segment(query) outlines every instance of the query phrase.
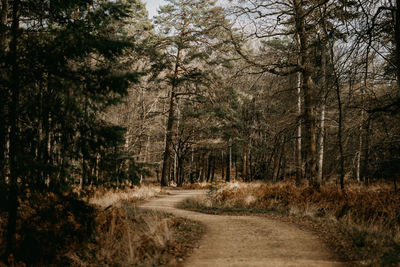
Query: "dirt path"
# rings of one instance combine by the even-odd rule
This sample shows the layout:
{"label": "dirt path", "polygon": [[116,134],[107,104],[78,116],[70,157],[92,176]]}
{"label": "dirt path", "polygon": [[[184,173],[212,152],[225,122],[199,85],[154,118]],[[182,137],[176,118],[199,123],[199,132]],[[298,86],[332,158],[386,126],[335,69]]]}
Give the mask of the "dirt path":
{"label": "dirt path", "polygon": [[141,207],[146,208],[160,210],[201,222],[207,226],[207,231],[200,243],[199,248],[195,249],[186,262],[186,266],[209,266],[213,267],[226,266],[344,266],[346,264],[336,261],[334,256],[324,244],[324,243],[311,233],[299,229],[293,225],[270,219],[264,217],[248,216],[233,216],[211,215],[188,211],[175,208],[175,205],[186,198],[197,195],[204,194],[204,191],[198,190],[185,190],[183,191],[170,191],[168,196],[152,200]]}

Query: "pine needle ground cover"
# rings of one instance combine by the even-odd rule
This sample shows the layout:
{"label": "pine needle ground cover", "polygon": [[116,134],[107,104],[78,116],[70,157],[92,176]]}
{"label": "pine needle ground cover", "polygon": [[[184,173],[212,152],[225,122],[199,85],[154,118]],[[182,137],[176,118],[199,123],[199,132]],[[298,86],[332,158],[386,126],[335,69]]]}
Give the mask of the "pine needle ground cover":
{"label": "pine needle ground cover", "polygon": [[[245,213],[260,214],[277,213],[286,217],[299,218],[308,221],[318,228],[324,228],[318,232],[323,232],[334,237],[338,235],[343,239],[342,250],[346,250],[346,258],[357,264],[366,265],[394,265],[400,263],[400,194],[392,192],[390,187],[382,184],[367,187],[350,184],[344,192],[333,185],[321,187],[320,193],[309,185],[297,186],[289,181],[276,184],[254,183],[249,184],[241,183],[229,183],[217,188],[211,189],[206,197],[186,200],[181,206],[189,209],[211,213]],[[341,243],[340,239],[335,241]]]}
{"label": "pine needle ground cover", "polygon": [[[180,265],[184,257],[195,245],[203,233],[203,227],[194,222],[164,213],[136,209],[137,204],[161,194],[159,187],[145,186],[126,190],[98,191],[89,199],[82,200],[75,195],[71,196],[56,195],[52,193],[32,195],[24,201],[20,200],[16,256],[0,261],[0,266],[52,266],[56,265],[67,266],[149,266],[162,265],[171,266]],[[6,246],[5,240],[6,226],[7,221],[6,212],[1,211],[0,218],[0,253],[3,254]]]}

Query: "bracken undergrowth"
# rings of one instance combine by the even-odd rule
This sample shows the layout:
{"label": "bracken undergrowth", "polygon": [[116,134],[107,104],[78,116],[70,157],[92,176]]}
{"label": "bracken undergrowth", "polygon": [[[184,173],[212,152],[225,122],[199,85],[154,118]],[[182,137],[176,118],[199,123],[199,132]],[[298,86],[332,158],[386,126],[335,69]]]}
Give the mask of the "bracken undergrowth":
{"label": "bracken undergrowth", "polygon": [[400,263],[400,194],[392,191],[390,187],[384,184],[369,186],[362,186],[355,184],[348,185],[343,191],[335,185],[322,186],[319,191],[308,185],[296,186],[293,181],[274,184],[258,183],[228,183],[218,188],[212,188],[206,197],[193,200],[188,200],[183,205],[189,208],[208,210],[217,210],[266,212],[275,211],[285,215],[304,217],[316,221],[321,221],[338,229],[352,244],[354,248],[350,256],[353,260],[361,264],[371,265],[394,265]]}
{"label": "bracken undergrowth", "polygon": [[[5,261],[0,261],[0,266],[143,266],[178,265],[185,255],[202,235],[203,227],[195,222],[160,212],[147,211],[136,208],[138,202],[148,200],[164,192],[158,186],[144,186],[119,190],[99,190],[93,193],[90,199],[78,198],[77,194],[67,195],[59,195],[51,193],[31,194],[29,198],[20,201],[19,205],[17,227],[17,250],[15,255]],[[7,213],[0,209],[0,255],[4,253],[6,244],[5,239],[7,219]]]}

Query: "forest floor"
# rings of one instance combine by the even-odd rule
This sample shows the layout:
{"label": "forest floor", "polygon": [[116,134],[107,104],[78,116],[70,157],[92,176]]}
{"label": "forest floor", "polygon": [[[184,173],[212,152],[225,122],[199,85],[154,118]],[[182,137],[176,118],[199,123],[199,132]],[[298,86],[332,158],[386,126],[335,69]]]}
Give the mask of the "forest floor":
{"label": "forest floor", "polygon": [[311,231],[300,228],[294,224],[274,218],[247,215],[243,216],[215,215],[202,213],[180,209],[175,207],[185,199],[206,194],[206,190],[170,190],[169,195],[161,198],[154,199],[141,205],[142,208],[159,210],[202,223],[206,226],[206,232],[199,244],[184,263],[188,266],[311,266],[345,266],[349,265],[331,250],[327,244]]}

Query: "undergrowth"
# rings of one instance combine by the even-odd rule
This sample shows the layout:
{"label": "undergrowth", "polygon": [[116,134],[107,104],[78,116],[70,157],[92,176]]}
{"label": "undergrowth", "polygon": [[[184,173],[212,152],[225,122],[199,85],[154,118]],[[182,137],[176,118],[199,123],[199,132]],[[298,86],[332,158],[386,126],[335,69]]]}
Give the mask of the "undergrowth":
{"label": "undergrowth", "polygon": [[138,187],[130,188],[122,190],[118,189],[109,190],[107,189],[100,189],[95,191],[87,201],[91,204],[101,206],[105,208],[112,205],[128,200],[131,202],[135,202],[140,201],[147,200],[152,198],[163,193],[162,189],[158,186],[148,185]]}
{"label": "undergrowth", "polygon": [[[77,251],[85,248],[85,244],[90,240],[91,236],[95,229],[95,210],[93,207],[71,195],[64,196],[51,193],[45,194],[33,194],[24,200],[20,200],[18,212],[16,243],[16,251],[15,256],[7,259],[9,266],[45,266],[57,264],[68,265],[69,260],[65,255],[72,250]],[[0,215],[0,254],[3,255],[5,250],[6,244],[5,240],[7,217],[7,213],[2,211]]]}
{"label": "undergrowth", "polygon": [[292,182],[284,182],[276,184],[254,183],[249,184],[241,183],[229,183],[217,188],[212,188],[205,197],[188,200],[183,204],[186,208],[200,210],[213,213],[219,212],[248,212],[259,213],[275,211],[281,214],[301,217],[316,221],[323,222],[325,226],[337,229],[352,243],[353,249],[349,256],[352,260],[364,265],[393,265],[400,264],[400,194],[392,192],[390,187],[383,185],[372,186],[368,187],[356,185],[349,185],[346,190],[342,191],[334,185],[328,186],[322,186],[318,193],[313,187],[307,185],[297,186]]}
{"label": "undergrowth", "polygon": [[[142,266],[178,265],[184,256],[201,236],[203,229],[200,225],[194,222],[167,214],[136,209],[137,202],[149,199],[162,193],[159,187],[151,186],[145,186],[122,190],[101,190],[93,193],[91,198],[83,200],[75,194],[69,195],[59,195],[51,193],[41,194],[31,194],[26,200],[20,200],[17,225],[17,249],[15,255],[4,262],[0,261],[0,266],[57,266]],[[4,253],[6,245],[5,240],[7,213],[0,210],[0,255]]]}
{"label": "undergrowth", "polygon": [[96,218],[96,233],[94,239],[88,245],[86,250],[80,251],[75,251],[68,254],[70,260],[72,265],[85,266],[165,266],[179,264],[186,253],[193,247],[195,242],[199,239],[203,231],[201,226],[191,221],[181,218],[176,218],[171,215],[154,211],[138,210],[130,203],[122,203],[120,208],[113,207],[106,210],[98,211]]}

